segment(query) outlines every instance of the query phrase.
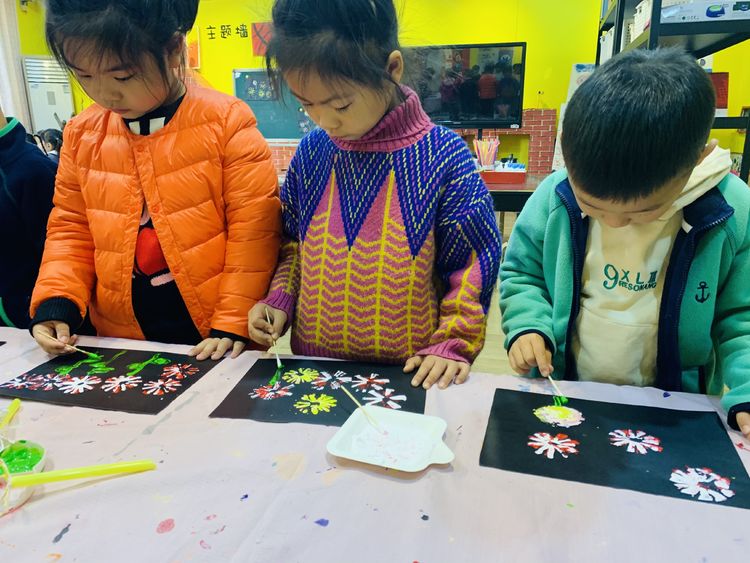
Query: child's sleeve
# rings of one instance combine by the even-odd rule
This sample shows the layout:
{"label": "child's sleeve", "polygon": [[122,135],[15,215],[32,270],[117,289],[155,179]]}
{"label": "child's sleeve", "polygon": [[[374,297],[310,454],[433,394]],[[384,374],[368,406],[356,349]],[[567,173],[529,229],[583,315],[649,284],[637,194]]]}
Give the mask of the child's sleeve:
{"label": "child's sleeve", "polygon": [[491,196],[475,168],[470,152],[461,139],[456,137],[457,150],[451,157],[452,166],[448,176],[448,182],[438,204],[436,223],[436,236],[437,246],[436,269],[443,286],[443,294],[439,307],[439,324],[427,347],[417,352],[418,356],[434,355],[448,359],[472,363],[483,347],[485,337],[486,319],[497,278],[501,254],[501,235],[498,228]]}
{"label": "child's sleeve", "polygon": [[86,207],[78,179],[76,164],[73,159],[73,124],[64,131],[64,144],[60,156],[52,209],[47,226],[47,234],[41,266],[31,301],[32,326],[41,322],[53,320],[66,322],[73,331],[79,327],[85,316],[95,279],[94,254],[94,244],[89,228]]}
{"label": "child's sleeve", "polygon": [[28,170],[24,188],[21,194],[21,212],[26,238],[30,241],[33,251],[33,258],[39,260],[43,252],[46,236],[47,223],[52,209],[55,186],[55,179],[57,167],[51,159],[45,157],[36,161],[33,169]]}
{"label": "child's sleeve", "polygon": [[552,303],[543,272],[543,244],[549,213],[549,178],[536,189],[519,215],[514,225],[500,270],[500,303],[502,319],[502,328],[505,335],[505,347],[508,351],[517,338],[527,333],[538,333],[543,337],[554,355],[554,335],[552,329]]}
{"label": "child's sleeve", "polygon": [[[739,246],[737,250],[722,289],[717,298],[713,335],[717,348],[717,370],[722,375],[724,383],[729,389],[722,398],[722,406],[728,411],[728,423],[732,428],[739,430],[736,419],[738,412],[750,412],[750,294],[748,290],[748,280],[750,280],[750,230],[747,231],[743,240],[738,241]],[[750,221],[745,218],[749,230]]]}
{"label": "child's sleeve", "polygon": [[271,284],[269,294],[262,302],[274,308],[282,310],[287,314],[286,330],[291,324],[296,305],[300,284],[299,233],[298,201],[299,179],[296,169],[297,156],[295,156],[290,164],[281,192],[283,229],[282,244],[277,268]]}
{"label": "child's sleeve", "polygon": [[248,338],[247,313],[266,293],[277,262],[281,229],[280,206],[278,195],[278,180],[271,158],[270,149],[257,128],[255,118],[251,111],[243,102],[237,101],[230,108],[225,127],[227,138],[225,146],[223,169],[223,192],[226,209],[227,237],[223,271],[219,287],[219,293],[211,324],[211,336],[237,335]]}

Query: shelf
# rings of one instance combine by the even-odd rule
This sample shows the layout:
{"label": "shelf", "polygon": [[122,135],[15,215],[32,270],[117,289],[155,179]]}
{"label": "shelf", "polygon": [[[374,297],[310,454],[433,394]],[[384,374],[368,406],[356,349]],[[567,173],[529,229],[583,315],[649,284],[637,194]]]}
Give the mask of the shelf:
{"label": "shelf", "polygon": [[748,117],[718,117],[714,119],[714,123],[711,129],[746,129],[748,125]]}
{"label": "shelf", "polygon": [[701,58],[746,40],[750,38],[750,20],[678,23],[663,23],[659,24],[660,45],[667,46],[679,45],[684,47],[697,58]]}
{"label": "shelf", "polygon": [[[659,46],[679,46],[687,50],[696,58],[704,57],[750,39],[750,20],[728,20],[724,19],[697,22],[675,21],[660,22],[656,15],[661,15],[662,0],[653,0],[651,16],[654,23],[624,48],[619,48],[625,23],[630,19],[639,0],[612,0],[599,23],[597,54],[597,64],[601,55],[601,44],[599,40],[603,32],[613,28],[614,36],[614,54],[640,48],[653,49]],[[740,177],[747,182],[750,175],[750,117],[716,117],[712,129],[725,129],[748,130],[743,146],[743,163]]]}
{"label": "shelf", "polygon": [[642,33],[627,45],[626,45],[622,51],[624,52],[640,48],[647,48],[649,43],[650,35],[650,28]]}
{"label": "shelf", "polygon": [[599,28],[600,33],[608,30],[614,27],[616,11],[618,0],[611,0],[607,11],[601,19],[600,21]]}
{"label": "shelf", "polygon": [[[735,21],[699,22],[681,23],[663,23],[658,26],[659,46],[682,46],[697,58],[701,58],[744,41],[750,39],[750,20],[738,20]],[[648,48],[651,31],[650,27],[622,50],[627,51],[638,48]]]}

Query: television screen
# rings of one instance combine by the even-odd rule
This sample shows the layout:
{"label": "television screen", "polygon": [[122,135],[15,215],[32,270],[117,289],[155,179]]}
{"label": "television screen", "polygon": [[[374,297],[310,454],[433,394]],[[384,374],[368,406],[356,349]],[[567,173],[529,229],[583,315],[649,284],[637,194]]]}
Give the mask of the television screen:
{"label": "television screen", "polygon": [[417,91],[426,112],[434,122],[453,128],[521,128],[526,43],[506,44],[435,46],[405,48],[405,54],[409,86]]}

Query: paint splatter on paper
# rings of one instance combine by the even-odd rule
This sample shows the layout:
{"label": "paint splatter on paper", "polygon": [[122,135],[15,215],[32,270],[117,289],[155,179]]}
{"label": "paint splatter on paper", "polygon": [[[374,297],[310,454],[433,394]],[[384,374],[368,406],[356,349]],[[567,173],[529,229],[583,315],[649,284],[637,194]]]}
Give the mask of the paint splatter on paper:
{"label": "paint splatter on paper", "polygon": [[368,376],[356,375],[352,386],[354,390],[364,393],[373,389],[381,391],[386,384],[390,383],[390,379],[382,377],[375,373]]}
{"label": "paint splatter on paper", "polygon": [[68,394],[79,394],[93,389],[102,382],[99,377],[86,375],[88,376],[74,377],[70,377],[61,382],[58,386],[58,389],[62,392]]}
{"label": "paint splatter on paper", "polygon": [[285,360],[285,370],[280,381],[272,385],[268,382],[277,369],[274,360],[258,360],[210,416],[217,418],[236,418],[279,423],[299,422],[326,425],[341,426],[356,409],[356,404],[344,393],[345,389],[361,396],[360,403],[419,413],[424,413],[425,392],[422,388],[411,388],[410,377],[403,374],[401,366],[371,366],[355,362],[342,362],[327,360]]}
{"label": "paint splatter on paper", "polygon": [[282,386],[278,381],[275,385],[267,385],[256,388],[249,396],[254,399],[270,400],[292,396],[293,385]]}
{"label": "paint splatter on paper", "polygon": [[318,395],[312,393],[301,396],[301,399],[294,403],[294,408],[305,414],[309,413],[316,415],[322,412],[330,412],[331,409],[337,405],[337,400],[332,396],[322,393]]}
{"label": "paint splatter on paper", "polygon": [[58,404],[139,413],[156,414],[162,410],[218,362],[210,360],[198,363],[191,357],[179,354],[169,354],[167,358],[160,353],[131,350],[120,350],[83,348],[92,355],[78,353],[55,358],[24,374],[0,384],[0,395]]}
{"label": "paint splatter on paper", "polygon": [[658,452],[662,452],[661,440],[640,430],[622,429],[618,429],[609,433],[610,441],[613,446],[627,448],[627,452],[645,455],[649,451]]}
{"label": "paint splatter on paper", "polygon": [[580,425],[585,419],[580,411],[570,407],[562,406],[549,405],[538,408],[533,411],[534,415],[542,421],[553,426],[557,426],[567,428]]}
{"label": "paint splatter on paper", "polygon": [[311,382],[312,387],[319,391],[325,390],[327,388],[334,390],[340,388],[342,384],[352,382],[352,377],[346,375],[346,372],[338,370],[333,375],[323,370],[316,379]]}
{"label": "paint splatter on paper", "polygon": [[143,379],[139,376],[122,375],[106,379],[101,389],[106,392],[117,393],[123,392],[137,387],[141,385]]}
{"label": "paint splatter on paper", "polygon": [[[721,416],[713,410],[695,411],[571,398],[567,406],[585,414],[585,420],[578,425],[560,431],[565,433],[539,432],[541,421],[534,411],[551,403],[548,395],[496,389],[480,456],[480,465],[520,473],[680,499],[686,502],[709,502],[718,506],[750,509],[750,478],[742,462],[736,439],[731,440]],[[709,470],[700,464],[702,460],[710,460]]]}
{"label": "paint splatter on paper", "polygon": [[557,453],[564,458],[568,458],[568,454],[578,454],[577,446],[579,445],[579,441],[570,439],[566,434],[559,433],[553,436],[545,432],[538,432],[528,437],[528,446],[536,450],[536,455],[543,455],[552,460]]}
{"label": "paint splatter on paper", "polygon": [[282,375],[282,379],[288,383],[295,384],[309,383],[315,381],[320,375],[317,370],[310,368],[301,368],[287,371]]}
{"label": "paint splatter on paper", "polygon": [[670,480],[681,493],[697,498],[697,500],[709,502],[723,502],[735,495],[734,491],[730,487],[730,480],[715,473],[712,469],[706,468],[700,468],[686,467],[684,471],[676,468],[672,473]]}

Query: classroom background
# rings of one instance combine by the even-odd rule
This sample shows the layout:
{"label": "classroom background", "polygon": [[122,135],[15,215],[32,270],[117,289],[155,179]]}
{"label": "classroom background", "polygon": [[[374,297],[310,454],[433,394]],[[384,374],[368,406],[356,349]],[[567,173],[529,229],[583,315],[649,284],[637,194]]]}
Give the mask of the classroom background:
{"label": "classroom background", "polygon": [[[271,435],[246,431],[245,420],[219,421],[211,415],[247,397],[257,355],[243,354],[237,364],[220,363],[185,375],[184,396],[171,397],[152,418],[115,409],[111,413],[25,401],[24,423],[53,447],[84,431],[87,436],[54,456],[56,467],[147,456],[157,461],[159,471],[137,491],[113,479],[104,502],[95,488],[55,489],[39,503],[4,518],[12,533],[5,538],[0,520],[0,553],[15,561],[120,560],[132,548],[145,561],[498,561],[503,549],[516,561],[740,560],[737,554],[747,552],[747,490],[738,489],[741,508],[722,508],[636,494],[638,478],[585,490],[577,483],[496,471],[503,463],[486,459],[478,466],[487,413],[493,412],[498,432],[517,421],[501,418],[511,408],[493,400],[493,392],[508,391],[506,397],[548,392],[543,382],[498,376],[512,373],[502,343],[497,290],[487,320],[487,345],[474,364],[471,384],[451,388],[451,395],[431,393],[425,412],[447,419],[445,442],[457,457],[452,465],[399,477],[382,468],[372,471],[323,453],[335,428],[309,425]],[[408,82],[434,99],[424,107],[434,119],[458,131],[475,154],[492,197],[505,242],[517,214],[546,175],[564,166],[558,143],[565,105],[576,88],[600,64],[619,51],[678,44],[690,50],[711,77],[717,92],[717,114],[712,136],[732,152],[733,172],[747,181],[750,164],[750,2],[665,0],[397,0],[402,45],[421,66],[407,69]],[[313,126],[292,98],[281,103],[269,89],[263,52],[269,38],[272,0],[201,0],[196,26],[188,36],[189,78],[248,102],[271,148],[280,183],[301,137]],[[44,3],[40,0],[0,0],[0,105],[33,133],[59,129],[93,102],[52,58],[44,38]],[[626,403],[623,419],[647,408],[697,409],[712,420],[696,431],[712,428],[703,443],[727,439],[725,429],[716,417],[717,402],[705,396],[582,383],[573,388],[579,408],[591,408],[592,420],[613,415],[585,404]],[[184,346],[113,340],[106,344],[127,355],[116,365],[152,375],[188,364]],[[29,337],[0,328],[1,380],[39,368],[43,355]],[[460,102],[460,85],[479,80],[492,74],[490,93],[466,111]],[[733,439],[724,458],[749,466],[750,448]],[[77,531],[97,529],[98,522],[113,522],[98,542]],[[32,529],[41,539],[20,556],[20,539]],[[482,162],[488,139],[500,141],[489,162]],[[517,90],[519,99],[503,100],[502,82]],[[289,334],[276,349],[290,355]],[[424,63],[438,67],[435,77],[424,74]],[[533,478],[538,498],[526,495]],[[101,339],[90,338],[85,345],[98,347]],[[586,475],[606,475],[589,466]]]}

